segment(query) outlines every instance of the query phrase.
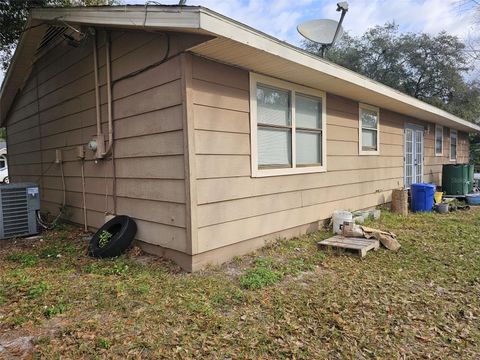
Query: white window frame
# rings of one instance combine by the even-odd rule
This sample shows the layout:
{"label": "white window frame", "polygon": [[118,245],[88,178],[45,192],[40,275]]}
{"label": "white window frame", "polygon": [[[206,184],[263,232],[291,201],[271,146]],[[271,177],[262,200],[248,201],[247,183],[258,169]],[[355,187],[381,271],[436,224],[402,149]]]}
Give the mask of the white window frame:
{"label": "white window frame", "polygon": [[[441,125],[435,124],[435,133],[434,140],[435,152],[435,156],[443,156],[444,154],[444,127]],[[437,129],[441,129],[441,133],[442,145],[441,152],[439,153],[438,154],[436,144],[437,138]]]}
{"label": "white window frame", "polygon": [[[326,101],[326,93],[319,90],[306,87],[285,81],[269,77],[255,73],[250,73],[250,120],[251,168],[252,177],[260,177],[277,176],[297,174],[314,173],[326,172],[327,168],[327,146]],[[284,168],[260,169],[258,167],[257,130],[257,106],[256,91],[258,83],[288,91],[291,93],[292,141],[291,140],[292,152],[292,167]],[[322,164],[317,166],[306,166],[296,167],[296,136],[295,95],[297,92],[306,95],[321,98],[322,102]]]}
{"label": "white window frame", "polygon": [[[378,107],[362,103],[359,103],[359,155],[380,155],[380,110]],[[362,131],[362,110],[366,110],[373,111],[377,113],[377,150],[363,150]]]}
{"label": "white window frame", "polygon": [[[458,155],[458,134],[457,130],[453,129],[450,129],[450,145],[449,143],[450,149],[450,161],[457,161]],[[455,158],[452,158],[452,135],[455,134],[456,142],[456,151]]]}

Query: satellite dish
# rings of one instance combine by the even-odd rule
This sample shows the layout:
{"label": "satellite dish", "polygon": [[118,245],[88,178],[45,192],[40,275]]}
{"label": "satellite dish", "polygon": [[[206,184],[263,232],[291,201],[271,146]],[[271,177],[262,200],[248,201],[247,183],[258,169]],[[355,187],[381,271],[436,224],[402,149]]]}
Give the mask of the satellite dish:
{"label": "satellite dish", "polygon": [[[333,41],[342,37],[343,33],[343,29],[337,21],[329,19],[316,19],[307,21],[297,26],[298,32],[304,37],[314,42],[318,43],[322,45],[331,45]],[[334,38],[337,33],[337,39]]]}
{"label": "satellite dish", "polygon": [[345,1],[337,3],[337,12],[341,12],[340,20],[338,22],[330,19],[318,19],[307,21],[297,26],[298,32],[307,39],[321,45],[320,50],[321,57],[324,57],[327,50],[334,45],[337,40],[342,37],[343,33],[342,23],[349,7],[348,2]]}

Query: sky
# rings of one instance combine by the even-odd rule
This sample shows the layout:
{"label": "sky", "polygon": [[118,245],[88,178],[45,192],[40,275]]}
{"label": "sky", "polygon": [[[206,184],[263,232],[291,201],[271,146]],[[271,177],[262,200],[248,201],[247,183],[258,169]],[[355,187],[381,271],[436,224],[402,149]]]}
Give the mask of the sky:
{"label": "sky", "polygon": [[[444,30],[451,34],[459,36],[463,40],[471,39],[477,36],[473,30],[473,25],[478,14],[471,10],[470,1],[466,0],[349,0],[349,10],[344,21],[344,27],[351,35],[362,35],[368,28],[393,21],[399,25],[401,31],[410,32],[423,32],[436,34]],[[187,0],[187,5],[202,5],[280,39],[299,46],[302,38],[296,31],[296,26],[306,20],[322,18],[339,19],[339,14],[336,10],[336,0],[208,0]],[[127,4],[144,4],[146,0],[122,0]],[[164,0],[158,2],[165,4],[177,4],[178,0],[174,1]],[[0,82],[4,77],[0,72]]]}
{"label": "sky", "polygon": [[[344,28],[352,34],[361,35],[369,28],[390,21],[395,21],[402,31],[437,33],[443,30],[463,38],[473,34],[472,27],[476,14],[470,8],[468,0],[349,0],[349,10],[344,21]],[[336,12],[336,0],[204,0],[187,0],[187,5],[202,5],[234,19],[244,23],[285,41],[298,45],[302,37],[296,32],[296,26],[303,21],[318,18],[327,18],[338,20],[340,12]],[[144,4],[145,0],[125,0],[124,3],[135,4]],[[166,4],[175,4],[179,1],[163,0],[158,2]]]}

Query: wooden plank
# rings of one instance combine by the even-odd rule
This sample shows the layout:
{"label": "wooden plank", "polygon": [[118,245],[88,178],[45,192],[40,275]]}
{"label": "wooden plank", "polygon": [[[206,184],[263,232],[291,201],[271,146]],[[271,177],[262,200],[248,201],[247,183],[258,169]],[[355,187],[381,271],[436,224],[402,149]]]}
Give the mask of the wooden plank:
{"label": "wooden plank", "polygon": [[89,109],[95,108],[95,98],[94,91],[92,90],[84,94],[80,94],[74,98],[64,102],[65,103],[58,103],[50,108],[42,111],[40,114],[40,120],[42,124],[53,120],[57,119]]}
{"label": "wooden plank", "polygon": [[39,104],[40,110],[44,110],[49,108],[57,104],[65,101],[73,97],[78,95],[83,94],[94,89],[94,77],[92,72],[80,78],[76,81],[66,85],[65,86],[50,93],[39,99]]}
{"label": "wooden plank", "polygon": [[327,171],[352,170],[368,169],[389,168],[403,168],[403,154],[399,154],[398,156],[387,157],[383,156],[338,156],[334,155],[328,156],[327,161]]}
{"label": "wooden plank", "polygon": [[372,194],[368,194],[343,200],[326,203],[263,215],[201,228],[198,229],[199,243],[199,252],[207,251],[238,242],[265,235],[313,222],[330,217],[334,210],[340,208],[357,209],[366,208],[384,203],[389,202],[391,198],[391,191]]}
{"label": "wooden plank", "polygon": [[202,227],[240,219],[286,210],[294,208],[298,208],[302,206],[302,196],[300,191],[283,193],[254,197],[250,197],[242,199],[202,205],[198,206],[198,226]]}
{"label": "wooden plank", "polygon": [[353,170],[331,171],[324,173],[320,173],[260,178],[243,177],[229,178],[207,179],[198,180],[198,200],[200,204],[224,201],[255,196],[301,190],[315,189],[320,188],[362,183],[383,179],[403,179],[403,167],[396,168],[371,169]]}
{"label": "wooden plank", "polygon": [[75,82],[79,79],[86,76],[91,73],[93,73],[93,57],[90,50],[90,53],[83,54],[77,58],[75,63],[71,66],[64,69],[58,69],[57,73],[49,79],[39,84],[38,89],[39,98],[45,96],[73,82]]}
{"label": "wooden plank", "polygon": [[[52,51],[48,52],[45,56],[41,58],[37,68],[38,79],[40,84],[41,84],[53,78],[54,76],[71,67],[77,63],[79,59],[81,59],[93,51],[90,39],[89,43],[84,46],[77,48],[70,47],[64,42],[55,47]],[[42,67],[40,62],[42,62],[47,65]]]}
{"label": "wooden plank", "polygon": [[335,124],[327,124],[327,139],[332,140],[338,140],[345,141],[358,142],[358,135],[359,137],[358,127],[356,128],[347,127],[339,126]]}
{"label": "wooden plank", "polygon": [[250,138],[249,134],[230,133],[210,131],[196,130],[195,133],[195,139],[196,153],[210,155],[218,154],[239,155],[250,155]]}
{"label": "wooden plank", "polygon": [[[120,99],[145,90],[180,79],[180,62],[178,57],[176,57],[158,66],[157,66],[134,77],[119,82],[114,88],[112,95],[115,99]],[[138,54],[132,54],[136,58],[128,64],[123,65],[125,69],[118,69],[120,64],[112,63],[112,79],[115,79],[114,73],[117,72],[119,76],[132,72],[139,68],[143,68],[143,65],[137,64],[138,58]],[[163,50],[160,48],[152,51],[152,53],[157,53],[157,57]]]}
{"label": "wooden plank", "polygon": [[124,214],[135,217],[140,219],[172,226],[176,226],[185,228],[186,224],[185,213],[185,205],[181,204],[148,200],[117,197],[117,210],[119,214]]}
{"label": "wooden plank", "polygon": [[194,55],[192,65],[192,74],[194,79],[202,80],[230,87],[234,87],[240,89],[249,91],[249,74],[246,70],[226,65],[216,62],[195,56]]}
{"label": "wooden plank", "polygon": [[309,206],[348,198],[390,189],[398,188],[401,179],[392,180],[386,181],[374,181],[358,184],[349,184],[330,187],[271,194],[272,195],[255,196],[232,200],[199,205],[198,210],[198,222],[201,227],[272,213],[280,211]]}
{"label": "wooden plank", "polygon": [[250,176],[251,171],[250,164],[250,157],[247,155],[196,155],[197,179],[218,178],[225,178],[239,176]]}
{"label": "wooden plank", "polygon": [[146,179],[150,178],[163,179],[184,179],[184,159],[183,155],[175,155],[173,156],[150,157],[144,158],[129,158],[116,160],[116,171],[117,177],[126,178],[142,178]]}
{"label": "wooden plank", "polygon": [[[167,49],[167,39],[166,34],[158,33],[153,36],[151,36],[149,41],[132,51],[126,53],[112,62],[112,81],[132,72],[136,71],[161,60],[165,57]],[[159,77],[159,84],[163,78],[172,76],[180,79],[180,73],[178,67],[169,69],[169,74],[161,74],[158,70],[159,66],[151,72],[150,77]],[[140,82],[147,82],[151,81],[144,77],[140,77]],[[115,46],[122,46],[118,42]],[[173,61],[178,63],[178,58]]]}
{"label": "wooden plank", "polygon": [[250,127],[249,116],[248,112],[243,112],[200,105],[194,105],[195,123],[195,128],[201,130],[207,130],[229,132],[249,134]]}
{"label": "wooden plank", "polygon": [[188,248],[186,230],[183,228],[156,223],[134,218],[136,221],[138,230],[135,238],[154,245],[158,245],[167,248],[172,249],[186,253],[188,253]]}
{"label": "wooden plank", "polygon": [[12,112],[9,117],[8,121],[8,125],[10,125],[16,123],[37,113],[38,107],[38,106],[37,102],[33,102],[18,110]]}
{"label": "wooden plank", "polygon": [[8,134],[15,134],[22,131],[27,130],[33,126],[37,126],[38,122],[38,118],[36,114],[32,116],[24,119],[18,122],[13,124],[9,124],[7,130]]}
{"label": "wooden plank", "polygon": [[213,107],[246,112],[249,112],[249,92],[246,90],[242,90],[212,83],[201,80],[194,80],[192,81],[193,91],[193,100],[194,104],[205,105]]}
{"label": "wooden plank", "polygon": [[330,110],[343,112],[344,113],[348,113],[354,116],[358,119],[358,112],[359,114],[358,106],[358,102],[350,99],[329,93],[328,93],[326,98],[327,104],[327,112]]}
{"label": "wooden plank", "polygon": [[160,133],[170,131],[181,130],[183,126],[182,123],[182,107],[178,105],[175,106],[150,112],[121,119],[115,119],[114,126],[114,134],[116,139],[132,137],[149,134]]}
{"label": "wooden plank", "polygon": [[182,129],[177,131],[150,135],[139,136],[130,138],[118,139],[115,143],[115,158],[141,157],[153,156],[172,155],[182,155],[184,150],[183,147],[183,133]]}
{"label": "wooden plank", "polygon": [[88,126],[96,125],[96,120],[95,109],[91,108],[77,113],[60,118],[55,120],[44,123],[41,127],[41,131],[43,136],[48,136],[58,134]]}
{"label": "wooden plank", "polygon": [[[174,81],[133,95],[114,102],[114,110],[115,116],[121,118],[140,114],[177,105],[182,104],[181,93],[181,83],[178,79]],[[155,98],[155,102],[151,100]]]}

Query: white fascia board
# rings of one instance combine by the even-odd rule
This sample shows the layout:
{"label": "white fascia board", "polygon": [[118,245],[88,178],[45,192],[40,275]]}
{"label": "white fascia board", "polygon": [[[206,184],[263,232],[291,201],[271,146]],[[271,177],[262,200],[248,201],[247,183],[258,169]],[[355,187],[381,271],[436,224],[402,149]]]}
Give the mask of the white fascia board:
{"label": "white fascia board", "polygon": [[123,7],[117,7],[96,9],[94,8],[60,8],[52,9],[46,8],[32,9],[32,18],[42,21],[63,21],[69,23],[77,23],[102,26],[122,27],[145,28],[172,29],[199,29],[200,25],[198,8],[166,8],[158,9],[152,6],[150,7],[127,6]]}
{"label": "white fascia board", "polygon": [[210,10],[203,8],[200,11],[200,27],[209,32],[255,48],[283,58],[289,61],[297,63],[338,79],[363,88],[379,95],[388,97],[395,101],[402,103],[438,117],[446,119],[456,124],[463,129],[467,129],[472,132],[480,132],[480,126],[462,119],[454,115],[394,89],[338,65],[331,63],[282,41],[271,37],[245,25],[234,21]]}

